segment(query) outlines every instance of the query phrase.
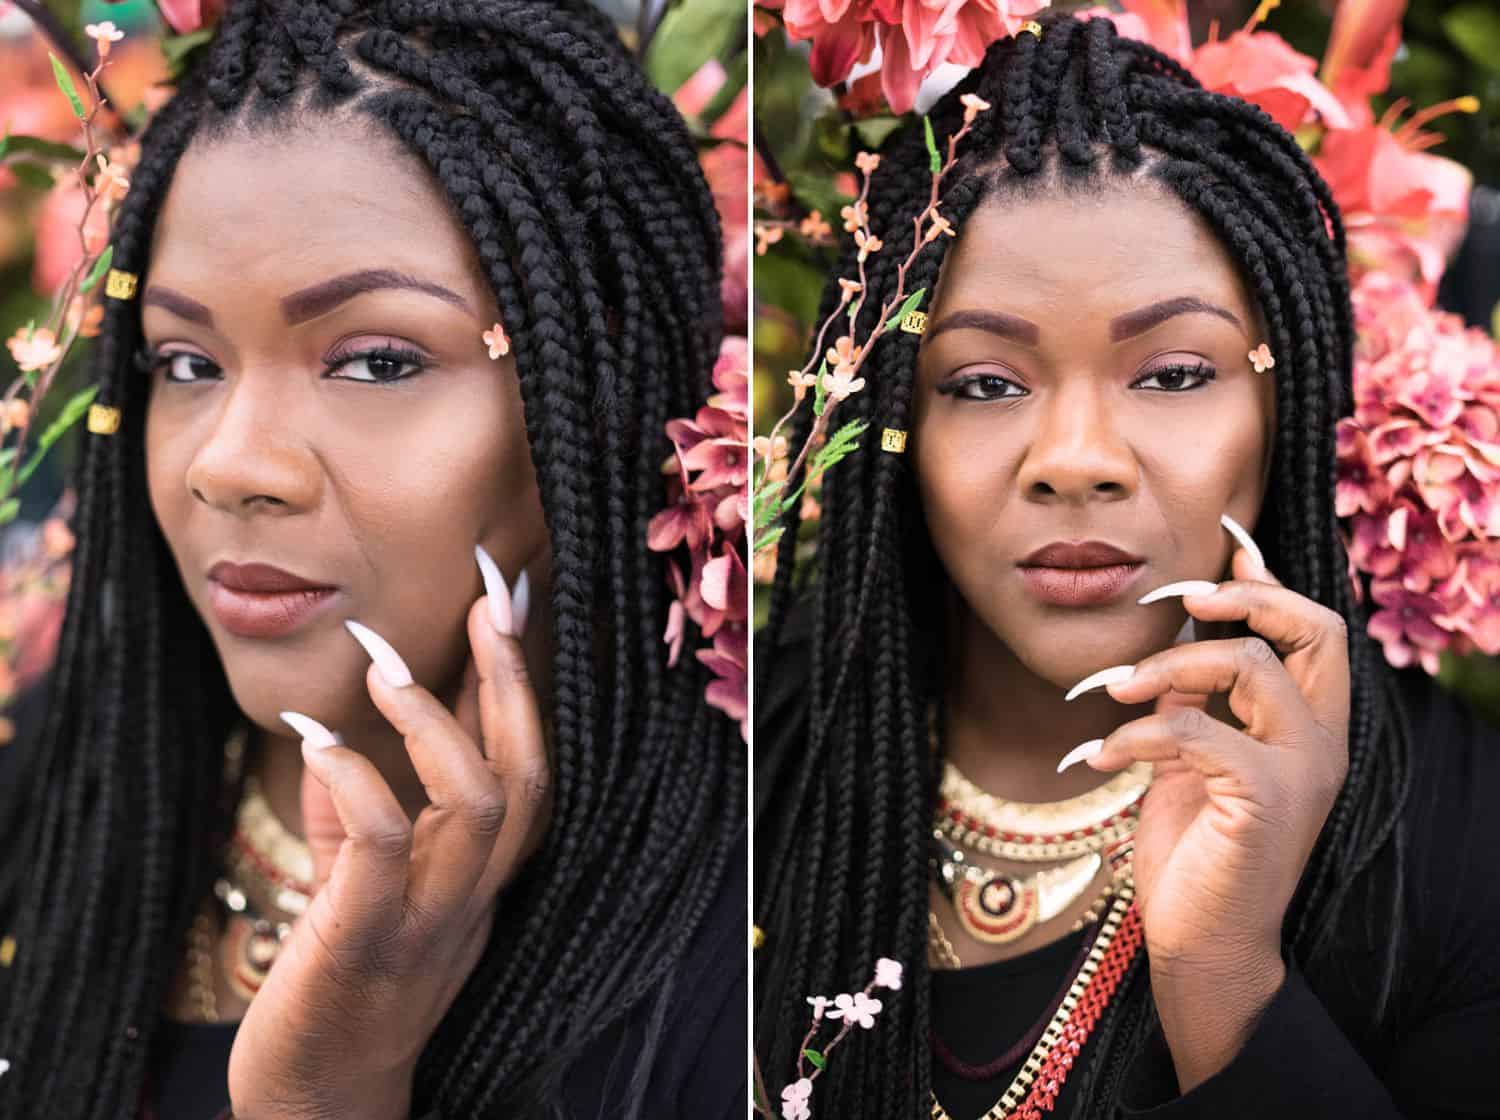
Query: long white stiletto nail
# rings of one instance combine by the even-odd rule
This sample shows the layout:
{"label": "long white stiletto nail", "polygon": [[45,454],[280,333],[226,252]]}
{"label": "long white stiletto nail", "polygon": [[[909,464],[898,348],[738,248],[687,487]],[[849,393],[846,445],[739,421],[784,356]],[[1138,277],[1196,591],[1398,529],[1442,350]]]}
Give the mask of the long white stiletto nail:
{"label": "long white stiletto nail", "polygon": [[517,580],[513,595],[512,608],[516,634],[518,638],[525,632],[529,611],[529,581],[527,572],[523,569]]}
{"label": "long white stiletto nail", "polygon": [[376,665],[381,675],[392,687],[401,688],[413,684],[413,678],[406,664],[386,640],[369,628],[351,619],[345,621],[345,626],[364,648]]}
{"label": "long white stiletto nail", "polygon": [[1172,583],[1153,590],[1138,600],[1138,605],[1146,605],[1172,596],[1185,595],[1208,595],[1217,591],[1219,585],[1210,581],[1196,580],[1186,580]]}
{"label": "long white stiletto nail", "polygon": [[280,713],[280,718],[291,726],[302,738],[304,743],[315,748],[322,749],[330,746],[339,745],[342,741],[339,736],[317,721],[305,715],[292,711],[284,711]]}
{"label": "long white stiletto nail", "polygon": [[1070,701],[1079,695],[1093,688],[1119,683],[1129,680],[1135,671],[1134,665],[1121,665],[1100,670],[1090,675],[1079,682],[1066,694],[1065,701]]}
{"label": "long white stiletto nail", "polygon": [[1258,546],[1249,533],[1226,513],[1221,516],[1221,525],[1232,534],[1240,545],[1249,555],[1257,566],[1259,571],[1263,573],[1267,570],[1263,555]]}
{"label": "long white stiletto nail", "polygon": [[511,592],[498,566],[482,545],[475,544],[475,554],[485,586],[489,613],[492,624],[501,635],[512,636],[517,634]]}
{"label": "long white stiletto nail", "polygon": [[1101,752],[1104,743],[1104,739],[1093,739],[1085,742],[1074,748],[1064,756],[1058,765],[1056,772],[1060,773],[1077,762],[1093,758]]}

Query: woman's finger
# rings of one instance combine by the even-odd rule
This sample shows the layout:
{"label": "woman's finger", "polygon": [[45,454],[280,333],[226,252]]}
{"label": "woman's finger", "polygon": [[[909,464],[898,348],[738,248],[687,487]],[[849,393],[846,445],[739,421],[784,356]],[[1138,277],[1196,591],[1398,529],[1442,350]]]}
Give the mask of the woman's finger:
{"label": "woman's finger", "polygon": [[465,907],[489,859],[507,813],[506,795],[500,779],[455,717],[432,693],[414,681],[397,653],[377,633],[352,620],[346,626],[373,657],[365,681],[377,708],[401,735],[430,803],[420,811],[415,826],[407,904],[412,912],[433,924]]}
{"label": "woman's finger", "polygon": [[1130,679],[1107,686],[1111,695],[1121,703],[1139,704],[1171,692],[1190,694],[1226,693],[1229,706],[1251,737],[1265,741],[1295,739],[1310,722],[1309,705],[1269,645],[1258,636],[1187,643],[1156,653],[1138,663]]}
{"label": "woman's finger", "polygon": [[478,678],[479,715],[484,753],[491,767],[501,778],[509,811],[476,891],[476,898],[487,901],[515,872],[518,866],[534,849],[550,809],[550,772],[539,706],[519,639],[497,632],[486,596],[472,605],[466,622]]}
{"label": "woman's finger", "polygon": [[[311,912],[321,908],[330,920],[318,922],[320,937],[329,945],[338,937],[356,937],[390,928],[391,914],[399,915],[406,889],[413,838],[411,824],[396,797],[373,763],[357,751],[341,744],[319,745],[316,739],[303,739],[304,767],[302,802],[309,843],[313,844],[318,889]],[[322,786],[327,803],[308,789],[309,783]],[[330,820],[326,805],[331,805],[334,819]]]}
{"label": "woman's finger", "polygon": [[1207,778],[1228,780],[1226,792],[1257,798],[1267,792],[1259,788],[1266,767],[1257,764],[1257,754],[1265,749],[1261,744],[1196,707],[1178,706],[1125,723],[1104,739],[1096,752],[1084,756],[1091,767],[1103,771],[1119,771],[1137,761],[1157,763],[1180,759]]}
{"label": "woman's finger", "polygon": [[1339,614],[1289,589],[1259,581],[1232,581],[1221,583],[1213,594],[1184,596],[1183,604],[1193,617],[1208,622],[1241,621],[1277,649],[1287,670],[1321,725],[1333,733],[1341,734],[1349,719],[1349,684],[1347,627]]}

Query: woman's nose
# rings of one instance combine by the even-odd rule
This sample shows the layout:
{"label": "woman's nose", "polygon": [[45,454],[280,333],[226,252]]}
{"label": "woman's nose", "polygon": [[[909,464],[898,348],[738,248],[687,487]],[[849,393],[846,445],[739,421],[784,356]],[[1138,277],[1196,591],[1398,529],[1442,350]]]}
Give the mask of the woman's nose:
{"label": "woman's nose", "polygon": [[1120,500],[1134,491],[1137,479],[1136,457],[1120,431],[1110,403],[1096,386],[1086,384],[1058,390],[1037,412],[1037,426],[1020,467],[1019,482],[1023,494],[1032,500],[1082,502],[1093,499]]}
{"label": "woman's nose", "polygon": [[226,513],[241,514],[262,506],[289,513],[312,508],[318,500],[322,474],[318,457],[299,435],[294,419],[297,411],[288,404],[275,379],[240,376],[229,386],[217,415],[210,421],[206,436],[190,462],[185,481],[195,498]]}

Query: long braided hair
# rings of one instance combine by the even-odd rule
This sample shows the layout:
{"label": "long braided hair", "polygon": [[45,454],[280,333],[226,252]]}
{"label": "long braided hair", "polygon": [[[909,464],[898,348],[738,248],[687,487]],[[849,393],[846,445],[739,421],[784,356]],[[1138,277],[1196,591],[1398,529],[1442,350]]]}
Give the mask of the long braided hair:
{"label": "long braided hair", "polygon": [[[939,210],[957,228],[985,200],[1097,189],[1108,178],[1164,188],[1207,222],[1238,264],[1264,315],[1274,353],[1278,424],[1267,504],[1256,532],[1270,565],[1287,586],[1341,614],[1351,635],[1352,706],[1349,772],[1287,915],[1282,937],[1289,961],[1300,964],[1333,947],[1335,923],[1363,872],[1393,837],[1400,847],[1410,734],[1396,683],[1367,638],[1350,587],[1334,509],[1335,419],[1352,411],[1352,322],[1340,211],[1295,139],[1252,104],[1207,92],[1183,67],[1151,46],[1118,36],[1110,20],[1050,16],[1041,34],[1004,39],[928,114],[940,147],[962,125],[961,95],[973,92],[991,104],[962,146]],[[814,577],[795,568],[800,510],[793,509],[781,542],[767,625],[757,638],[756,718],[784,718],[794,733],[757,746],[755,916],[767,939],[756,955],[756,1048],[773,1086],[787,1082],[809,1019],[804,996],[860,988],[879,955],[905,961],[911,982],[888,1000],[877,1029],[843,1046],[817,1084],[821,1109],[831,1115],[904,1118],[925,1114],[930,1085],[926,842],[942,759],[929,750],[926,713],[942,678],[942,603],[947,581],[924,528],[915,483],[903,457],[865,449],[825,476]],[[897,264],[911,252],[915,217],[927,204],[932,180],[921,126],[901,130],[887,141],[871,185],[869,222],[886,247],[868,263],[867,303],[878,309],[895,293]],[[1102,1056],[1079,1071],[1081,1116],[1111,1115],[1125,1065],[1154,1019],[1141,953],[1095,1033]],[[859,417],[880,428],[908,429],[920,337],[897,332],[883,338],[869,358],[868,389],[840,406],[840,423]],[[1371,1002],[1371,1026],[1391,1013],[1402,889],[1398,869],[1371,921],[1384,930],[1381,990]],[[949,239],[938,237],[913,266],[905,290],[933,289]],[[818,321],[838,306],[839,288],[830,282]],[[836,276],[853,272],[850,248]]]}
{"label": "long braided hair", "polygon": [[[664,422],[693,411],[707,394],[721,334],[719,223],[687,129],[670,102],[650,86],[605,17],[584,1],[232,0],[215,38],[150,125],[113,236],[114,267],[145,276],[153,228],[177,162],[194,139],[246,127],[272,135],[316,114],[393,134],[430,168],[472,240],[511,337],[553,557],[554,815],[544,845],[505,894],[489,947],[419,1059],[415,1104],[457,1117],[553,1111],[562,1074],[584,1046],[638,1010],[659,1027],[668,978],[720,889],[742,824],[747,764],[733,724],[704,703],[708,671],[692,659],[668,672],[662,641],[669,599],[662,558],[646,549],[646,523],[663,501]],[[0,1008],[0,1051],[12,1064],[0,1084],[0,1113],[102,1118],[134,1113],[156,1024],[196,905],[207,889],[239,792],[221,790],[222,744],[239,715],[206,628],[188,601],[147,502],[143,434],[148,385],[132,363],[142,344],[138,302],[110,300],[96,354],[101,402],[121,408],[124,423],[113,438],[86,437],[78,482],[77,545],[64,625],[42,729],[19,801],[1,823],[17,945],[11,994]],[[631,1042],[628,1114],[638,1113],[659,1032]]]}

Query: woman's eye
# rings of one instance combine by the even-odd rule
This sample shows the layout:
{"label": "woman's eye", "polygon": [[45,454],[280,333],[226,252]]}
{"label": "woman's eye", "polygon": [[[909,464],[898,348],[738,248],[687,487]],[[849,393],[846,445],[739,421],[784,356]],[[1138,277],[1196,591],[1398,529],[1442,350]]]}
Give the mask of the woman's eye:
{"label": "woman's eye", "polygon": [[215,362],[200,354],[185,352],[170,352],[149,355],[146,361],[149,372],[154,373],[162,371],[164,380],[175,383],[191,383],[206,379],[219,370]]}
{"label": "woman's eye", "polygon": [[[1174,392],[1189,391],[1199,388],[1215,379],[1217,372],[1205,363],[1199,363],[1195,365],[1177,365],[1155,369],[1135,383],[1135,387],[1147,387],[1162,391]],[[1157,386],[1147,386],[1149,381],[1157,381]],[[1191,384],[1184,385],[1184,380],[1192,380]]]}
{"label": "woman's eye", "polygon": [[353,354],[336,360],[330,369],[338,372],[334,379],[341,379],[379,383],[388,383],[414,376],[425,368],[423,356],[415,351],[382,348]]}
{"label": "woman's eye", "polygon": [[[1010,380],[993,374],[979,374],[966,377],[942,387],[938,390],[962,399],[988,401],[1014,399],[1027,393],[1023,388]],[[1010,390],[1017,390],[1013,394]]]}

